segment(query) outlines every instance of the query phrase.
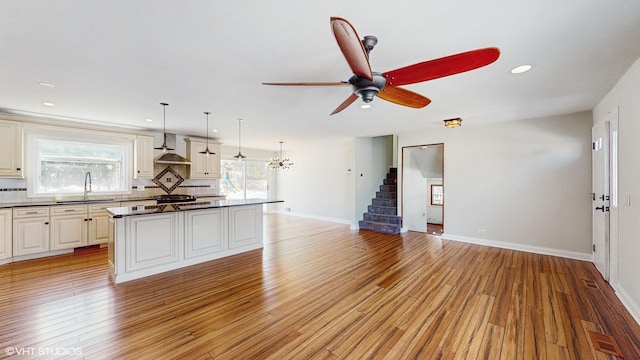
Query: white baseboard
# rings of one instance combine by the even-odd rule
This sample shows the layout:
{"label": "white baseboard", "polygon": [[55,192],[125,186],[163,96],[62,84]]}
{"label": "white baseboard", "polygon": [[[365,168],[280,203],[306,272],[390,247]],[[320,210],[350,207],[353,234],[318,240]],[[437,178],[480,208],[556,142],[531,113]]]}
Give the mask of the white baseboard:
{"label": "white baseboard", "polygon": [[617,284],[612,282],[610,284],[614,290],[617,296],[625,307],[629,312],[638,324],[640,325],[640,305],[636,303],[626,291]]}
{"label": "white baseboard", "polygon": [[308,214],[293,212],[284,211],[278,210],[273,210],[275,211],[270,211],[270,213],[275,213],[279,214],[295,216],[300,217],[312,219],[324,221],[336,223],[349,225],[352,226],[350,220],[341,219],[325,217]]}
{"label": "white baseboard", "polygon": [[494,247],[527,252],[539,254],[555,256],[592,262],[593,260],[591,253],[583,253],[551,248],[503,242],[489,239],[469,237],[451,234],[443,233],[440,238],[442,239],[463,242]]}

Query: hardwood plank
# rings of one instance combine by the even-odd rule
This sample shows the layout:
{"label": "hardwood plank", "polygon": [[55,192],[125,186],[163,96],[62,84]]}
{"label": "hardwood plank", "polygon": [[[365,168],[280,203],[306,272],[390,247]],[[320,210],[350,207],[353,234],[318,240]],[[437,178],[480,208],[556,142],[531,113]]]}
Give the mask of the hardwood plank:
{"label": "hardwood plank", "polygon": [[640,358],[640,327],[624,308],[609,285],[601,279],[592,263],[450,241],[414,232],[397,235],[352,230],[346,225],[272,214],[265,215],[265,248],[117,285],[110,283],[105,249],[94,249],[0,266],[0,347],[80,347],[85,359],[112,358],[278,359],[399,358],[584,359],[613,359],[594,350],[587,333],[591,331],[613,336],[626,358]]}

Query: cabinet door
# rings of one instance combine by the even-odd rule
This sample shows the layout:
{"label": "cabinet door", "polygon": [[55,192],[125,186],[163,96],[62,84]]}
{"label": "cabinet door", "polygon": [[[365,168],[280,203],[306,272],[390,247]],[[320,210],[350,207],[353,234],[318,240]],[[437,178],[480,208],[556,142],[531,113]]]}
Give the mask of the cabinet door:
{"label": "cabinet door", "polygon": [[49,216],[45,217],[40,217],[17,219],[13,219],[13,232],[14,236],[13,243],[13,248],[14,256],[39,253],[49,251]]}
{"label": "cabinet door", "polygon": [[211,254],[225,250],[224,246],[224,242],[226,231],[225,213],[223,208],[189,211],[185,212],[185,258],[191,258]]}
{"label": "cabinet door", "polygon": [[85,215],[66,215],[51,217],[51,237],[52,239],[51,250],[56,250],[87,246],[87,226],[88,220],[85,213]]}
{"label": "cabinet door", "polygon": [[262,247],[262,205],[255,205],[253,206],[247,206],[229,207],[229,249],[232,249],[247,246],[258,247]]}
{"label": "cabinet door", "polygon": [[214,153],[208,155],[199,153],[206,150],[207,142],[202,142],[189,140],[187,147],[187,156],[191,162],[189,169],[189,179],[213,179],[220,178],[220,153],[221,149],[219,144],[209,142],[209,150]]}
{"label": "cabinet door", "polygon": [[90,215],[88,224],[89,230],[89,235],[88,244],[90,245],[107,243],[109,238],[109,216],[106,211],[102,213]]}
{"label": "cabinet door", "polygon": [[135,148],[136,152],[135,159],[135,165],[134,178],[139,179],[151,179],[154,175],[153,142],[154,138],[149,136],[136,136],[136,144]]}
{"label": "cabinet door", "polygon": [[182,213],[178,212],[166,214],[157,214],[145,216],[135,216],[127,217],[126,230],[125,271],[127,272],[136,271],[176,262],[179,260],[179,231],[178,216]]}
{"label": "cabinet door", "polygon": [[12,211],[7,209],[8,210],[0,210],[0,260],[12,257]]}
{"label": "cabinet door", "polygon": [[221,173],[220,169],[221,163],[220,158],[221,148],[219,144],[209,144],[210,151],[216,152],[213,154],[209,155],[207,163],[207,178],[218,179],[221,177]]}
{"label": "cabinet door", "polygon": [[0,121],[0,154],[3,154],[0,157],[0,177],[22,177],[22,137],[20,124],[16,122],[4,121]]}
{"label": "cabinet door", "polygon": [[93,204],[88,206],[89,215],[88,228],[89,228],[88,241],[88,245],[103,244],[108,243],[109,235],[109,215],[105,209],[107,208],[120,207],[120,203],[103,203],[99,204]]}

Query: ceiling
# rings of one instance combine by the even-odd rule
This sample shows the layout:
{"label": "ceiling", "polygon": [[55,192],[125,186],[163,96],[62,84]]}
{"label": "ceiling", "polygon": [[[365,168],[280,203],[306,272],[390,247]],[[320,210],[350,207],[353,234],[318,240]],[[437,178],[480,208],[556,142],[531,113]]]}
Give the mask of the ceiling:
{"label": "ceiling", "polygon": [[[330,0],[309,2],[294,0],[216,2],[208,0],[122,0],[110,1],[88,0],[1,0],[0,5],[0,111],[36,115],[162,131],[163,102],[170,103],[166,110],[166,132],[195,136],[206,136],[205,110],[211,112],[210,128],[219,130],[211,135],[230,145],[238,145],[238,118],[242,118],[242,147],[277,150],[283,140],[285,150],[312,141],[339,137],[376,136],[441,128],[443,118],[462,117],[466,126],[592,109],[640,55],[640,1],[582,0],[519,2],[505,0],[369,1]],[[485,47],[500,47],[501,57],[485,68],[405,87],[432,99],[431,105],[421,109],[406,108],[376,98],[371,109],[359,109],[359,101],[337,115],[328,116],[350,93],[349,87],[267,87],[261,82],[344,81],[352,75],[337,45],[328,23],[332,15],[350,20],[360,36],[375,35],[379,41],[370,58],[373,71],[383,72],[430,59]],[[520,64],[533,64],[533,70],[517,76],[508,71]],[[55,103],[53,107],[43,106],[44,101]],[[53,88],[38,84],[42,82],[53,84]]]}

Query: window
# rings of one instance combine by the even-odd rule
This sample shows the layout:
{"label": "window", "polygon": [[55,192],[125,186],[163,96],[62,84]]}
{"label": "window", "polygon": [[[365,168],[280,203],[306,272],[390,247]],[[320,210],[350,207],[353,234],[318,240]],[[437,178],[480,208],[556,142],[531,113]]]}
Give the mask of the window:
{"label": "window", "polygon": [[91,195],[122,194],[131,192],[131,158],[133,146],[132,141],[99,138],[94,142],[73,140],[74,134],[56,134],[48,135],[31,133],[27,135],[27,146],[34,154],[29,154],[28,173],[28,196],[83,195],[84,191],[85,176],[89,171],[91,178]]}
{"label": "window", "polygon": [[443,199],[443,185],[433,185],[432,183],[431,188],[431,205],[442,205],[444,204]]}
{"label": "window", "polygon": [[266,161],[250,160],[239,161],[237,160],[223,160],[221,162],[221,166],[220,195],[226,195],[226,199],[248,199],[252,198],[263,199],[268,199],[268,169]]}

